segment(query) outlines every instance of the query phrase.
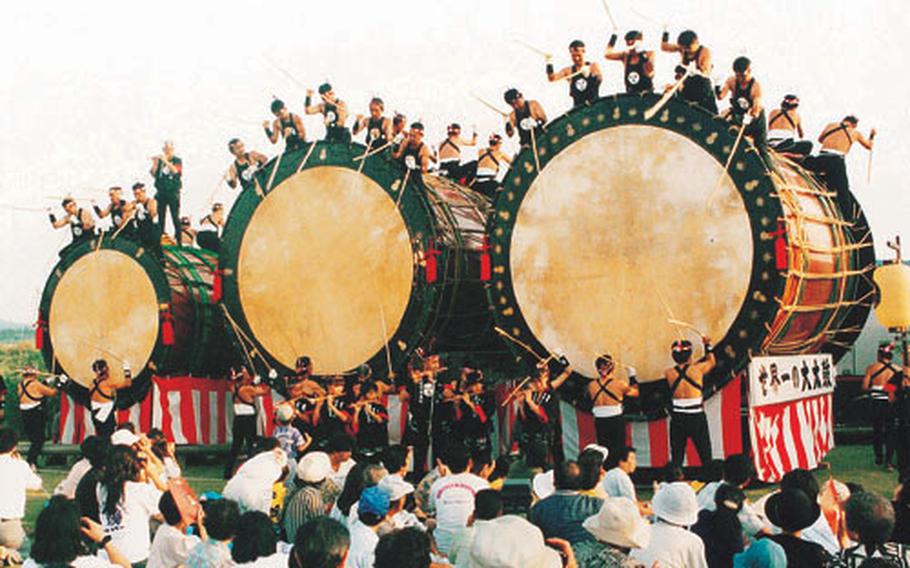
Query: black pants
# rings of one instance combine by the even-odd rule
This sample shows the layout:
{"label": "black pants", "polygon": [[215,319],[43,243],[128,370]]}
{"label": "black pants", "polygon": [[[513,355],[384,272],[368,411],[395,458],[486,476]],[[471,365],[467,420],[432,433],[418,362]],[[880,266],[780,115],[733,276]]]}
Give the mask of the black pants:
{"label": "black pants", "polygon": [[116,427],[116,408],[110,410],[110,412],[104,421],[99,421],[96,412],[92,409],[91,416],[93,425],[97,436],[104,439],[108,439],[113,433]]}
{"label": "black pants", "polygon": [[479,178],[474,181],[472,187],[474,190],[483,194],[491,199],[495,199],[499,184],[495,178]]}
{"label": "black pants", "polygon": [[206,230],[204,231],[199,231],[196,236],[196,241],[199,247],[216,252],[219,252],[220,248],[220,241],[217,231]]}
{"label": "black pants", "polygon": [[692,102],[715,114],[718,112],[716,98],[710,78],[698,75],[687,77],[680,91],[681,98],[687,101]]}
{"label": "black pants", "polygon": [[712,458],[708,424],[705,412],[689,413],[678,412],[674,410],[671,415],[669,429],[671,457],[671,466],[676,467],[682,467],[684,460],[687,441],[692,439],[701,462],[702,467],[708,466]]}
{"label": "black pants", "polygon": [[179,191],[159,191],[155,196],[158,206],[158,216],[159,236],[165,233],[165,227],[168,209],[169,210],[175,233],[174,234],[176,242],[179,244],[180,240],[180,196]]}
{"label": "black pants", "polygon": [[257,433],[257,419],[256,415],[235,415],[233,419],[232,428],[232,441],[228,458],[225,467],[224,474],[225,478],[229,478],[233,474],[236,461],[246,447],[248,452],[252,453]]}
{"label": "black pants", "polygon": [[619,450],[626,446],[626,418],[621,414],[613,417],[595,417],[594,421],[597,443],[602,446],[606,447],[609,451],[608,458],[612,463],[618,454]]}
{"label": "black pants", "polygon": [[883,463],[891,464],[894,452],[894,432],[891,424],[892,416],[892,405],[887,399],[872,399],[870,407],[872,415],[872,424],[873,430],[872,441],[876,464],[880,465]]}
{"label": "black pants", "polygon": [[807,155],[811,153],[813,146],[812,142],[808,140],[795,140],[789,137],[788,139],[780,140],[773,143],[771,145],[777,152],[793,154]]}
{"label": "black pants", "polygon": [[37,466],[39,456],[45,443],[46,419],[45,407],[40,405],[31,409],[21,411],[22,420],[26,436],[30,443],[30,447],[27,456],[27,463]]}
{"label": "black pants", "polygon": [[849,190],[849,181],[846,169],[845,158],[841,155],[822,152],[818,156],[806,161],[807,165],[822,178],[826,185],[829,189],[841,193]]}
{"label": "black pants", "polygon": [[351,132],[346,127],[336,126],[327,126],[326,131],[325,142],[344,143],[351,143]]}
{"label": "black pants", "polygon": [[423,473],[427,472],[434,465],[427,462],[427,455],[429,447],[429,426],[426,422],[411,421],[408,425],[405,437],[405,443],[413,448],[413,468],[414,472]]}

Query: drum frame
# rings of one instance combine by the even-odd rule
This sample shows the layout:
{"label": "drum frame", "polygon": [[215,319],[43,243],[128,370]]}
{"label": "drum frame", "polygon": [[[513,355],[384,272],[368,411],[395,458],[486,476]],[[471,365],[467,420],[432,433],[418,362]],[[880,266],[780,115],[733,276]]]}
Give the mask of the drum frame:
{"label": "drum frame", "polygon": [[[505,178],[488,225],[492,256],[493,272],[488,294],[498,325],[516,338],[528,344],[540,355],[549,351],[537,338],[522,315],[513,287],[510,264],[511,236],[521,204],[538,175],[537,162],[542,171],[556,155],[583,136],[614,126],[652,124],[685,136],[711,155],[721,164],[725,164],[735,145],[737,129],[719,117],[700,108],[673,98],[649,122],[644,119],[644,112],[660,100],[658,95],[617,95],[600,99],[589,107],[573,109],[549,123],[536,140],[536,160],[531,148],[522,149]],[[775,247],[777,221],[787,218],[775,185],[755,149],[748,141],[743,141],[738,147],[727,172],[744,202],[749,219],[753,245],[753,259],[747,295],[726,336],[717,341],[715,350],[718,360],[716,376],[730,377],[746,365],[751,355],[762,353],[770,333],[765,322],[772,322],[781,310],[781,303],[791,266],[779,271],[776,266]],[[841,315],[851,322],[849,330],[832,332],[843,344],[827,348],[840,355],[854,337],[853,327],[862,326],[869,308],[858,304]],[[525,351],[509,344],[515,355],[530,366],[536,363]],[[871,254],[871,241],[849,252],[857,254]]]}

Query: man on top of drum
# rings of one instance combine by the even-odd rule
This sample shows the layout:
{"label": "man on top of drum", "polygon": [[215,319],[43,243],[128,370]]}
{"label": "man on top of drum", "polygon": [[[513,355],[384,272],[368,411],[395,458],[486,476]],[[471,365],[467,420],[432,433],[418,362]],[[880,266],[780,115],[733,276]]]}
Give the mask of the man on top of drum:
{"label": "man on top of drum", "polygon": [[424,128],[423,124],[419,122],[411,123],[407,137],[396,149],[392,155],[393,159],[398,160],[409,170],[416,170],[422,173],[427,173],[431,157],[429,149],[423,142],[424,134]]}
{"label": "man on top of drum", "polygon": [[155,198],[159,207],[158,223],[159,227],[159,235],[163,235],[168,210],[170,210],[172,224],[175,231],[175,240],[180,241],[180,192],[182,188],[182,160],[175,153],[174,143],[168,140],[164,142],[161,154],[152,158],[153,162],[150,171],[156,190]]}
{"label": "man on top of drum", "polygon": [[687,30],[680,33],[675,44],[669,42],[669,32],[665,30],[662,35],[661,50],[665,52],[679,52],[681,57],[681,64],[689,69],[689,75],[686,79],[680,92],[683,99],[698,104],[707,110],[717,113],[717,107],[710,76],[713,69],[710,49],[700,44],[697,34],[691,30]]}
{"label": "man on top of drum", "polygon": [[629,368],[629,381],[615,374],[615,363],[611,355],[605,354],[596,359],[595,364],[598,376],[590,381],[585,389],[592,402],[597,443],[609,449],[608,457],[618,455],[620,449],[626,445],[626,422],[623,412],[623,401],[627,396],[637,397],[639,392],[635,382],[635,373],[633,368]]}
{"label": "man on top of drum", "polygon": [[160,241],[155,226],[158,213],[156,200],[148,195],[144,184],[140,182],[135,182],[132,187],[134,199],[132,206],[132,214],[130,220],[132,234],[143,246],[159,253]]}
{"label": "man on top of drum", "polygon": [[322,114],[326,131],[325,142],[351,143],[351,132],[344,126],[348,113],[346,104],[337,97],[329,83],[325,83],[319,86],[318,91],[322,102],[312,105],[313,90],[308,88],[305,103],[305,111],[306,115]]}
{"label": "man on top of drum", "polygon": [[256,173],[268,160],[266,156],[255,151],[246,151],[243,141],[237,138],[233,138],[229,143],[228,147],[230,152],[235,158],[230,167],[227,174],[227,183],[232,189],[237,187],[238,182],[243,190],[251,189],[254,185],[254,177]]}
{"label": "man on top of drum", "polygon": [[95,375],[92,381],[92,385],[89,391],[91,418],[97,435],[102,438],[109,438],[114,431],[116,425],[115,412],[115,406],[118,390],[132,386],[132,377],[129,364],[123,361],[123,377],[115,378],[110,375],[110,371],[107,361],[103,359],[98,359],[92,363],[92,370]]}
{"label": "man on top of drum", "polygon": [[398,144],[407,138],[408,134],[407,125],[407,117],[404,115],[399,113],[395,113],[392,122],[392,137],[391,139],[394,144]]}
{"label": "man on top of drum", "polygon": [[461,146],[475,146],[477,143],[477,134],[475,129],[470,140],[463,139],[461,136],[461,126],[457,123],[452,123],[447,128],[447,137],[438,145],[439,173],[444,176],[457,181],[465,176],[465,168],[461,164]]}
{"label": "man on top of drum", "polygon": [[48,211],[48,217],[54,229],[58,229],[66,226],[70,227],[72,238],[71,244],[61,250],[61,255],[70,248],[86,240],[91,239],[94,235],[95,223],[90,213],[84,209],[78,207],[76,201],[70,197],[65,197],[61,204],[64,211],[64,215],[60,220],[52,213]]}
{"label": "man on top of drum", "polygon": [[599,96],[599,89],[602,82],[602,75],[598,65],[585,60],[585,44],[580,40],[574,40],[569,44],[569,49],[572,65],[555,72],[549,56],[547,56],[546,71],[549,82],[553,82],[565,79],[569,81],[569,93],[573,101],[573,106],[591,105]]}
{"label": "man on top of drum", "polygon": [[779,152],[807,155],[812,151],[812,141],[802,140],[804,136],[801,119],[797,111],[800,102],[798,96],[794,94],[786,94],[780,104],[780,107],[771,111],[768,117],[768,137],[769,145]]}
{"label": "man on top of drum", "polygon": [[853,146],[854,140],[870,151],[873,147],[876,130],[872,128],[867,139],[857,129],[859,119],[855,116],[849,114],[839,122],[829,123],[823,130],[817,141],[822,144],[819,156],[815,160],[816,168],[824,177],[828,187],[837,191],[849,191],[849,181],[846,170],[845,157]]}
{"label": "man on top of drum", "polygon": [[729,121],[745,128],[744,134],[750,136],[754,145],[768,164],[767,149],[767,130],[764,109],[762,103],[762,91],[760,83],[752,76],[751,62],[747,57],[741,56],[735,59],[732,67],[735,74],[726,80],[718,94],[718,100],[730,95],[730,107],[724,111],[723,116]]}
{"label": "man on top of drum", "polygon": [[654,73],[654,52],[641,50],[641,45],[643,38],[642,32],[634,30],[625,34],[624,38],[627,49],[618,51],[614,49],[618,38],[616,33],[612,34],[609,40],[605,55],[606,60],[621,61],[624,65],[624,82],[626,89],[626,93],[632,94],[651,93],[654,89],[653,81]]}
{"label": "man on top of drum", "polygon": [[534,139],[532,137],[537,135],[536,131],[543,127],[547,121],[547,117],[540,103],[535,100],[525,100],[524,95],[515,88],[511,88],[504,93],[504,101],[514,109],[509,115],[505,127],[506,134],[510,137],[514,135],[517,127],[521,146],[530,147]]}
{"label": "man on top of drum", "polygon": [[677,340],[672,345],[672,355],[675,365],[665,371],[664,377],[669,386],[672,399],[672,409],[670,423],[671,466],[681,467],[684,460],[687,441],[692,439],[703,467],[711,462],[711,447],[707,420],[703,405],[704,376],[716,366],[716,359],[709,338],[703,336],[704,356],[696,363],[691,362],[693,351],[691,342],[687,340]]}
{"label": "man on top of drum", "polygon": [[270,125],[269,121],[263,121],[263,126],[266,136],[272,144],[277,143],[279,137],[283,137],[285,141],[285,152],[293,151],[303,146],[305,142],[305,129],[300,116],[289,112],[284,102],[278,99],[274,99],[271,104],[271,111],[275,118]]}
{"label": "man on top of drum", "polygon": [[369,117],[357,114],[352,130],[353,135],[357,135],[361,130],[366,130],[365,145],[371,150],[373,150],[387,146],[393,139],[392,121],[383,114],[384,108],[384,103],[381,98],[373,97],[369,104]]}
{"label": "man on top of drum", "polygon": [[893,365],[893,344],[886,344],[878,346],[877,361],[866,368],[865,374],[862,384],[862,390],[870,396],[873,433],[872,440],[876,466],[884,463],[890,470],[892,466],[892,456],[894,451],[893,434],[891,427],[892,401],[886,388],[890,385],[900,388],[904,377],[901,369]]}
{"label": "man on top of drum", "polygon": [[92,206],[95,213],[100,220],[110,215],[111,221],[110,233],[115,232],[121,228],[125,222],[126,215],[127,201],[122,198],[122,188],[119,186],[114,186],[109,188],[108,192],[110,200],[109,204],[103,209],[93,202]]}
{"label": "man on top of drum", "polygon": [[501,150],[502,144],[502,137],[495,133],[490,135],[488,147],[479,153],[477,161],[477,168],[474,182],[472,188],[493,199],[499,186],[497,179],[501,163],[512,164],[511,158]]}

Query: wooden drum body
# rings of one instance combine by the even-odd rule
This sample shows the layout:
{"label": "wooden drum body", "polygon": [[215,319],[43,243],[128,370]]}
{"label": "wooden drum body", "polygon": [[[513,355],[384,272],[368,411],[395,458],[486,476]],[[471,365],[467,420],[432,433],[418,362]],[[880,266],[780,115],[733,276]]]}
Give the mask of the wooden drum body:
{"label": "wooden drum body", "polygon": [[43,354],[48,368],[68,375],[79,392],[92,385],[91,363],[98,358],[107,359],[113,376],[122,376],[124,361],[128,362],[134,376],[134,386],[118,399],[118,405],[128,405],[144,397],[151,375],[181,374],[220,375],[233,363],[233,352],[222,331],[221,316],[212,300],[211,293],[217,259],[211,252],[187,247],[163,247],[164,259],[160,260],[138,244],[127,239],[104,240],[101,244],[95,239],[76,247],[58,263],[46,283],[41,300],[39,322]]}
{"label": "wooden drum body", "polygon": [[410,351],[432,337],[438,337],[440,348],[475,345],[476,337],[489,333],[492,319],[479,278],[479,255],[489,205],[484,198],[456,184],[425,175],[426,183],[380,154],[361,160],[366,148],[356,144],[330,144],[318,142],[275,159],[257,174],[257,185],[243,192],[235,202],[223,234],[221,258],[225,306],[241,337],[248,338],[255,344],[250,355],[258,365],[291,370],[298,356],[312,356],[317,374],[341,374],[367,362],[377,370],[399,366]]}
{"label": "wooden drum body", "polygon": [[684,321],[716,341],[720,372],[740,370],[751,354],[831,351],[840,354],[851,343],[869,312],[870,289],[867,272],[873,265],[871,234],[857,205],[844,215],[838,201],[796,165],[775,157],[778,173],[769,174],[746,139],[737,149],[728,172],[723,171],[737,132],[714,116],[674,99],[647,123],[642,114],[658,100],[657,96],[618,96],[605,98],[588,108],[576,109],[553,121],[536,140],[540,172],[530,148],[521,152],[506,178],[489,225],[494,277],[488,292],[499,326],[540,353],[562,351],[581,375],[595,377],[594,358],[605,352],[636,368],[641,381],[657,380],[671,363],[670,343],[681,336],[700,344],[697,332],[667,322],[671,319]]}

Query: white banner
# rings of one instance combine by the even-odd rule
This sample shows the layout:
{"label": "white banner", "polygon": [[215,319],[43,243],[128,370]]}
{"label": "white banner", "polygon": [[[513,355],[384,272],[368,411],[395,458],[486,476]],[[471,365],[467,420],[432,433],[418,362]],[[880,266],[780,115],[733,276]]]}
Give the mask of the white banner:
{"label": "white banner", "polygon": [[836,373],[831,354],[814,354],[807,355],[754,357],[749,364],[749,399],[750,407],[756,407],[803,399],[833,393]]}

